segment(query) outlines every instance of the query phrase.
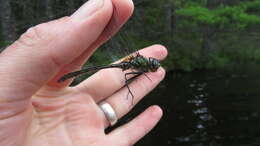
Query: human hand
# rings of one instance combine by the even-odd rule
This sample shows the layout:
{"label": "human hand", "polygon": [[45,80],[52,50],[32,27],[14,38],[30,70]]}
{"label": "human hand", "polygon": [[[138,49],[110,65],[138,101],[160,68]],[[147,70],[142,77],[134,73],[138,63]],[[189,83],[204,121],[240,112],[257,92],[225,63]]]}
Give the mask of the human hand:
{"label": "human hand", "polygon": [[[97,103],[104,100],[110,104],[114,109],[118,118],[122,117],[133,107],[131,101],[125,98],[128,92],[127,88],[121,88],[125,85],[124,73],[118,69],[111,69],[101,70],[76,87],[68,87],[71,81],[67,81],[63,83],[58,83],[57,80],[66,73],[79,69],[82,65],[91,55],[98,46],[99,46],[121,27],[131,15],[133,10],[133,6],[131,0],[90,0],[71,16],[35,26],[22,35],[19,39],[0,54],[0,91],[1,95],[0,100],[0,145],[3,146],[106,146],[127,146],[135,143],[154,127],[161,117],[162,113],[161,109],[157,106],[152,106],[130,122],[118,128],[107,134],[103,133],[109,124],[104,114],[100,109]],[[135,104],[140,100],[160,82],[164,76],[164,71],[161,67],[156,73],[147,73],[152,82],[143,76],[138,77],[136,82],[130,83],[130,88],[134,92],[135,98],[133,102]],[[166,57],[167,53],[166,49],[158,44],[139,51],[142,55],[162,59]]]}

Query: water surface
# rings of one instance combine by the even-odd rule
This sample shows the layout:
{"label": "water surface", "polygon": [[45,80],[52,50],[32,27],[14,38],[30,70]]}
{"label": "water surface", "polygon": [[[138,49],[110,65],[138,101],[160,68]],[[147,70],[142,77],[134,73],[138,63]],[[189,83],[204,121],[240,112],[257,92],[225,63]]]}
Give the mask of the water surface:
{"label": "water surface", "polygon": [[244,67],[236,71],[229,72],[213,71],[197,71],[190,73],[184,73],[168,72],[165,80],[160,85],[160,86],[144,99],[134,110],[134,111],[124,118],[121,123],[127,122],[150,105],[157,104],[163,108],[164,114],[162,119],[154,130],[137,144],[137,146],[162,146],[166,145],[179,146],[260,146],[260,120],[259,116],[260,112],[260,65],[254,65],[252,66]]}

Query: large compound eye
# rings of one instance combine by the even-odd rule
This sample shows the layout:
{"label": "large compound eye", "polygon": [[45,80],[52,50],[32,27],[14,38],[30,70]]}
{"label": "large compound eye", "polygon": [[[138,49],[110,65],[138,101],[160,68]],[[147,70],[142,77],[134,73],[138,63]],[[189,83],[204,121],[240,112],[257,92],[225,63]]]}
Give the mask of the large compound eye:
{"label": "large compound eye", "polygon": [[157,71],[157,70],[160,66],[160,64],[158,60],[154,58],[149,58],[150,66],[151,71],[153,71],[153,72]]}

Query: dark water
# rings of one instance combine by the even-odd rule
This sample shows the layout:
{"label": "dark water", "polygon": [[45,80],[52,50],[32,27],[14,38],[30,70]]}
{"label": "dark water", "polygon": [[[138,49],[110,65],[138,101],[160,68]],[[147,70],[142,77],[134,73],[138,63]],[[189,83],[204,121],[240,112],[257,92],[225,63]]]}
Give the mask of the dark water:
{"label": "dark water", "polygon": [[175,146],[260,146],[260,83],[260,65],[245,67],[237,71],[229,72],[203,71],[198,71],[190,73],[180,73],[168,72],[165,80],[161,83],[159,87],[143,100],[135,109],[135,110],[122,120],[122,124],[138,114],[150,105],[157,104],[163,108],[164,114],[162,119],[154,130],[137,144],[137,146],[166,146],[170,145]]}

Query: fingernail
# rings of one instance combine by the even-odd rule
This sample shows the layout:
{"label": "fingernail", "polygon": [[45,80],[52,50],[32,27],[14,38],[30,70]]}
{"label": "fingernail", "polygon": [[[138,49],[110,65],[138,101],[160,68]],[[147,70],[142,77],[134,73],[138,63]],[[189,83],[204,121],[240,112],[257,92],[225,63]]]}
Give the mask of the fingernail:
{"label": "fingernail", "polygon": [[163,112],[161,108],[159,106],[155,105],[150,108],[153,108],[152,113],[151,113],[153,117],[160,118],[162,116]]}
{"label": "fingernail", "polygon": [[161,67],[157,70],[156,74],[157,72],[158,76],[161,76],[165,74],[165,70]]}
{"label": "fingernail", "polygon": [[103,6],[104,0],[90,0],[87,2],[82,6],[75,12],[73,13],[71,17],[75,19],[81,20],[86,18],[90,16],[100,9]]}

